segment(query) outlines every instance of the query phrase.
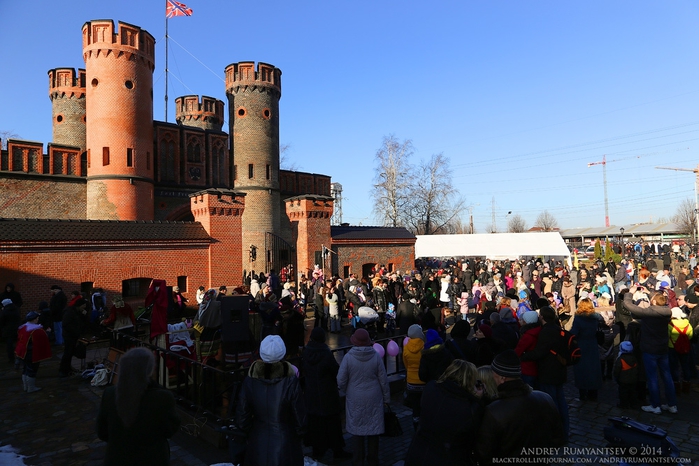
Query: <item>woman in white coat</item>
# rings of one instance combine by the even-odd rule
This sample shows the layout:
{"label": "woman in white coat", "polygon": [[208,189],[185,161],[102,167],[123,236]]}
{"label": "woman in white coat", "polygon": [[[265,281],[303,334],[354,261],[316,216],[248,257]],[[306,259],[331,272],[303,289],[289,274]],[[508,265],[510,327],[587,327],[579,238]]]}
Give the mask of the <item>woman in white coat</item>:
{"label": "woman in white coat", "polygon": [[384,403],[390,403],[390,392],[385,368],[382,360],[378,353],[374,350],[370,336],[366,330],[360,328],[355,331],[350,340],[354,347],[343,357],[337,378],[339,390],[346,394],[346,431],[353,435],[353,466],[359,466],[365,464],[371,466],[378,465],[379,437],[384,431]]}

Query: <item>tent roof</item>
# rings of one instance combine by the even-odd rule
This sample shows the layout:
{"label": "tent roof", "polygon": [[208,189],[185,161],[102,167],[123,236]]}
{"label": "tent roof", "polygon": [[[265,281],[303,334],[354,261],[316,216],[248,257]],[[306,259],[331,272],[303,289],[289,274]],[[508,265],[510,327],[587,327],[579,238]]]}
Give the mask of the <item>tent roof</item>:
{"label": "tent roof", "polygon": [[454,235],[418,235],[415,247],[415,254],[416,258],[423,257],[483,257],[495,259],[513,259],[524,256],[547,256],[570,257],[570,253],[559,232],[526,232],[524,233],[470,234]]}

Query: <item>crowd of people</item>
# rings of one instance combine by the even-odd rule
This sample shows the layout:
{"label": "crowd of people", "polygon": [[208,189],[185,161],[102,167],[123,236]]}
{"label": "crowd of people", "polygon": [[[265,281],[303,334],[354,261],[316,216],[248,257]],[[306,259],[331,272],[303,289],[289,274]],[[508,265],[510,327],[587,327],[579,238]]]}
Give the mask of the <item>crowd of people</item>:
{"label": "crowd of people", "polygon": [[[565,389],[571,364],[579,401],[596,401],[603,383],[617,383],[619,408],[654,413],[678,413],[677,398],[696,390],[699,355],[699,270],[691,250],[677,252],[660,247],[659,253],[649,248],[617,262],[597,260],[579,264],[533,258],[505,261],[471,259],[422,260],[410,272],[390,271],[378,264],[366,277],[327,277],[320,268],[294,282],[290,274],[249,275],[249,283],[233,293],[248,296],[251,310],[259,315],[260,360],[252,364],[242,386],[236,409],[237,427],[247,435],[246,464],[303,464],[303,445],[311,446],[313,458],[321,459],[329,450],[335,459],[352,456],[353,464],[378,464],[379,438],[384,431],[384,408],[391,398],[383,359],[372,345],[377,336],[405,335],[400,356],[407,376],[403,403],[411,409],[414,433],[405,464],[491,464],[495,458],[520,456],[522,448],[555,447],[566,443],[570,430]],[[1,297],[0,327],[7,343],[8,361],[22,364],[24,391],[39,391],[34,382],[40,361],[51,357],[51,343],[64,345],[61,375],[71,371],[70,362],[82,323],[88,320],[86,300],[76,292],[67,297],[58,286],[51,287],[51,299],[26,315],[24,324],[20,317],[21,295],[9,283]],[[194,324],[204,340],[220,338],[221,319],[220,300],[227,295],[226,287],[203,289],[197,291]],[[118,409],[120,387],[104,399],[100,419],[100,438],[128,439],[130,426],[143,412],[132,409],[115,425],[114,409]],[[129,334],[135,327],[134,311],[117,295],[108,311],[104,294],[96,298],[104,310],[102,323]],[[326,335],[348,329],[352,346],[339,363],[326,343]],[[143,381],[136,389],[122,392],[129,397],[155,396],[170,404],[170,399]],[[154,455],[163,453],[162,443],[177,426],[166,408],[160,413],[169,427]],[[140,378],[153,372],[147,356],[134,360]],[[306,311],[314,311],[314,328],[305,342]],[[377,318],[369,323],[357,318],[366,307],[376,312]],[[352,434],[351,452],[344,450],[342,419],[345,431]],[[342,417],[341,395],[345,397],[345,413]],[[565,353],[576,350],[576,359]]]}
{"label": "crowd of people", "polygon": [[[385,372],[371,344],[374,335],[391,336],[387,315],[393,309],[397,335],[407,335],[401,354],[406,372],[405,404],[413,409],[414,438],[406,457],[406,464],[489,464],[494,458],[518,456],[522,448],[564,445],[570,432],[567,403],[564,391],[570,364],[580,402],[596,401],[603,383],[617,383],[618,391],[618,407],[652,413],[678,413],[677,397],[690,392],[697,378],[698,344],[695,329],[699,323],[699,289],[695,280],[699,271],[691,261],[693,254],[671,254],[669,264],[664,253],[647,257],[625,258],[618,262],[597,260],[574,267],[559,261],[535,259],[508,261],[472,260],[434,260],[419,262],[417,269],[404,273],[377,266],[368,277],[324,278],[320,270],[288,288],[295,299],[307,299],[316,313],[314,334],[318,340],[319,330],[336,331],[332,320],[351,322],[359,308],[372,307],[380,316],[375,328],[351,329],[354,348],[345,357],[337,379],[339,390],[347,396],[346,431],[353,434],[354,464],[376,464],[381,421],[380,405],[386,401]],[[561,357],[568,348],[564,335],[573,335],[579,356],[572,362]],[[313,454],[320,457],[333,445],[336,454],[339,443],[324,439]],[[337,427],[337,402],[333,394],[333,408],[325,412]],[[324,397],[315,391],[307,406],[320,402]],[[307,368],[301,367],[301,384],[308,384]],[[536,416],[547,421],[539,423],[520,422]],[[445,412],[455,413],[453,425],[444,416]],[[355,396],[368,408],[359,410]],[[358,385],[352,389],[352,372]]]}

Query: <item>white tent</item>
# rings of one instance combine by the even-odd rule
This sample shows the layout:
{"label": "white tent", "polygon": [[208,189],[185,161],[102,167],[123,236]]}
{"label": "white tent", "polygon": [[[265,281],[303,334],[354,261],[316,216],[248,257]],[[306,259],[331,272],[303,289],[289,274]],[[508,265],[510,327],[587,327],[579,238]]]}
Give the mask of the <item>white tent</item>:
{"label": "white tent", "polygon": [[415,258],[440,257],[485,257],[491,259],[515,259],[521,257],[543,256],[550,257],[570,257],[570,252],[561,236],[558,232],[528,232],[524,233],[467,234],[453,235],[418,235],[415,247]]}

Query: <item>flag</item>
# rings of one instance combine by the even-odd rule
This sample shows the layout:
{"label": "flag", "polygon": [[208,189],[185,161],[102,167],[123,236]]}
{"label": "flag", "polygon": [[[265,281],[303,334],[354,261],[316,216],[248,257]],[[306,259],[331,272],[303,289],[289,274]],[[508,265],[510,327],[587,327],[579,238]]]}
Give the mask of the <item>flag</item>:
{"label": "flag", "polygon": [[167,0],[166,7],[166,18],[170,18],[178,16],[191,16],[193,12],[192,8],[188,8],[185,4],[178,2],[174,0]]}

